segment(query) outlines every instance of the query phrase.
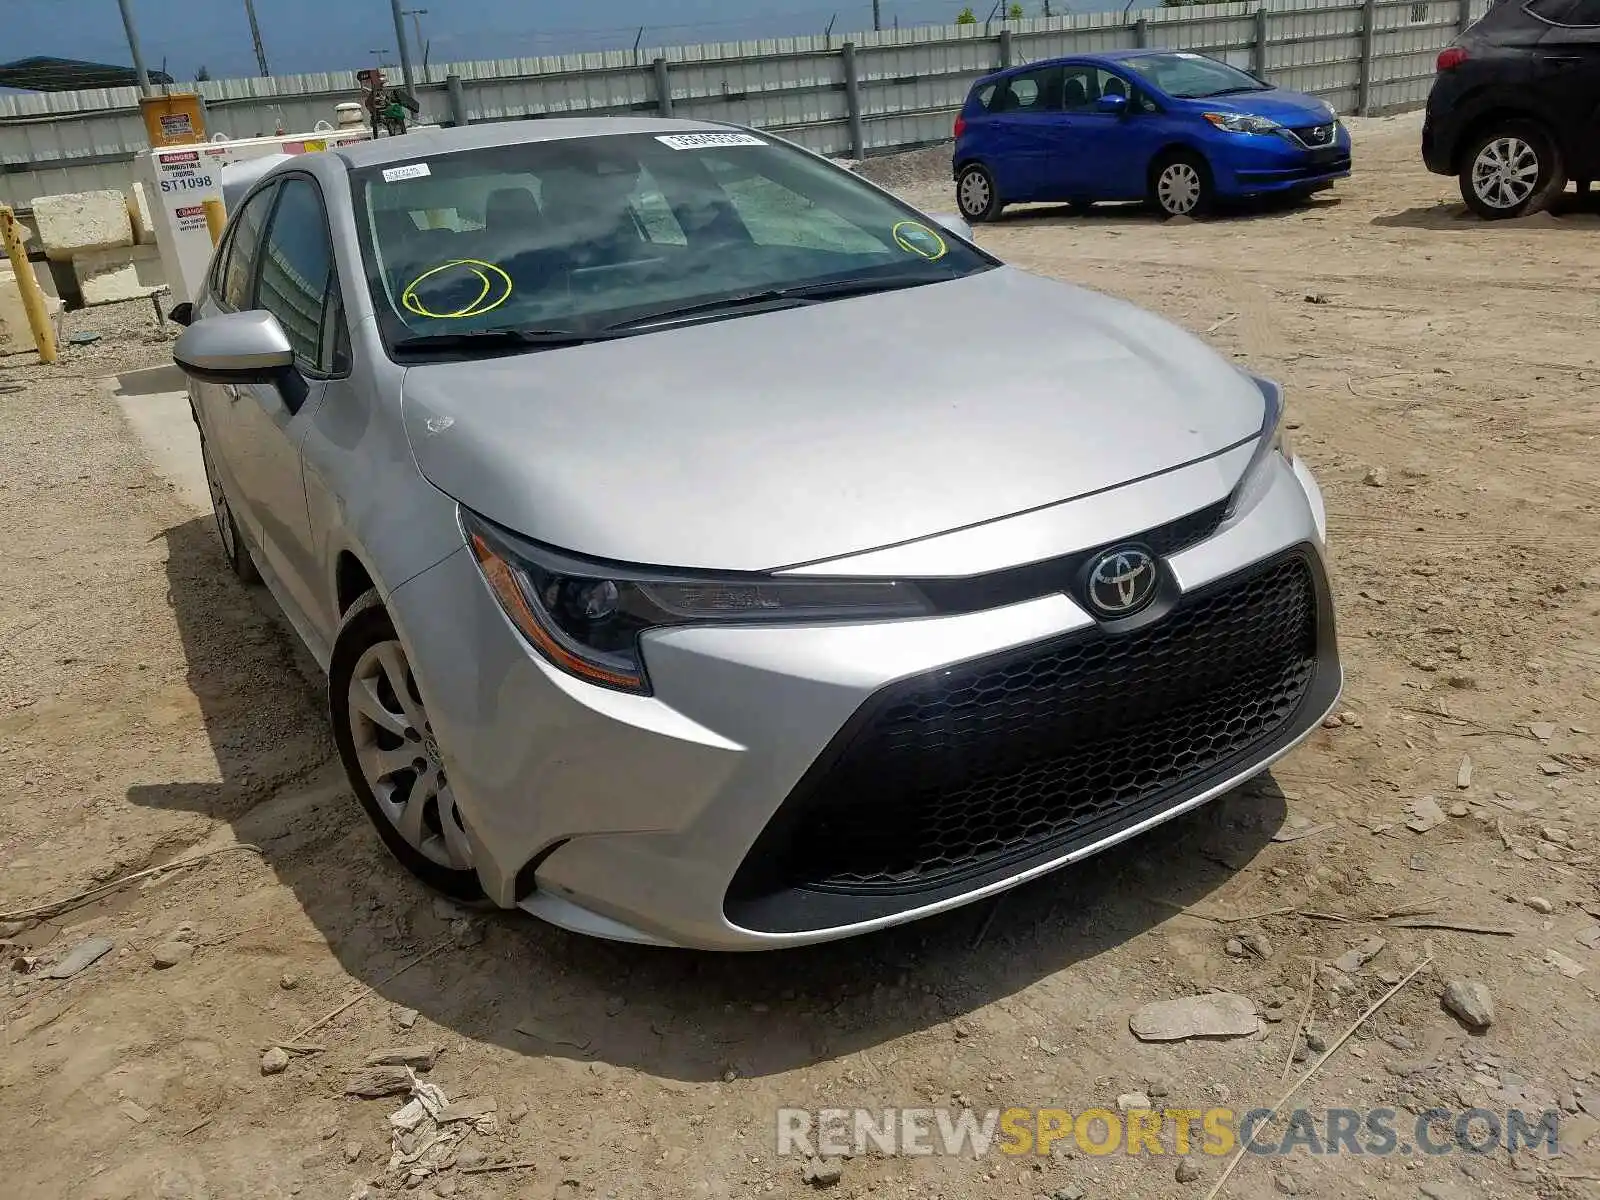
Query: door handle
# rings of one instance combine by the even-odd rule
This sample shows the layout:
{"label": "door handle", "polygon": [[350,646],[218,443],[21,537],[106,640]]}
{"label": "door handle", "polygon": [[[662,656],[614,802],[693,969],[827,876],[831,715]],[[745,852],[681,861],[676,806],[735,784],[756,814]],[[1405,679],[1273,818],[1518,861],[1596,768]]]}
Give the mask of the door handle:
{"label": "door handle", "polygon": [[1542,55],[1538,57],[1542,62],[1553,65],[1568,66],[1583,62],[1583,57],[1575,55]]}

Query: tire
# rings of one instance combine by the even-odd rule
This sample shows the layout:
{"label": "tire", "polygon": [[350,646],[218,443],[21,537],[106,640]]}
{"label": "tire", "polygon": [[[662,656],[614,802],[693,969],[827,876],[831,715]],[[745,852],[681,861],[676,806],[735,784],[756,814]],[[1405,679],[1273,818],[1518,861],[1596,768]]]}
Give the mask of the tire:
{"label": "tire", "polygon": [[969,163],[961,168],[956,178],[956,192],[957,204],[962,216],[973,224],[993,220],[1000,212],[1003,206],[991,172],[981,164]]}
{"label": "tire", "polygon": [[336,744],[351,786],[391,854],[410,872],[437,892],[465,901],[481,901],[484,895],[448,784],[448,776],[412,674],[406,652],[376,591],[368,591],[351,606],[336,635],[329,670],[329,710]]}
{"label": "tire", "polygon": [[1214,201],[1213,179],[1208,163],[1200,154],[1185,150],[1175,150],[1160,157],[1152,165],[1149,178],[1149,205],[1164,217],[1199,217],[1209,212]]}
{"label": "tire", "polygon": [[224,557],[235,576],[247,586],[261,583],[261,576],[240,533],[211,457],[207,441],[202,434],[200,439],[203,465],[213,506],[214,516]]}
{"label": "tire", "polygon": [[1461,194],[1469,209],[1483,220],[1507,219],[1543,212],[1565,188],[1566,177],[1558,146],[1542,125],[1526,119],[1511,119],[1490,124],[1470,139],[1460,161],[1459,182]]}

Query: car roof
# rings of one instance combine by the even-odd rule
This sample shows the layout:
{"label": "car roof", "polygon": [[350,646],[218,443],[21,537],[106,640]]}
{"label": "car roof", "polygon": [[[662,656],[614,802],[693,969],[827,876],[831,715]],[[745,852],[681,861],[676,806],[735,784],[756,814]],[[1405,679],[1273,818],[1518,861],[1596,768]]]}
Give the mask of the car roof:
{"label": "car roof", "polygon": [[1134,59],[1179,53],[1191,53],[1162,48],[1148,48],[1101,51],[1066,55],[1019,64],[990,73],[977,81],[976,86],[1017,73],[1066,63],[1115,64],[1125,63]]}
{"label": "car roof", "polygon": [[571,117],[483,123],[463,127],[416,130],[397,137],[386,137],[348,144],[336,152],[353,169],[407,162],[437,154],[548,141],[636,134],[719,131],[738,127],[729,124],[671,118],[642,116],[638,117]]}

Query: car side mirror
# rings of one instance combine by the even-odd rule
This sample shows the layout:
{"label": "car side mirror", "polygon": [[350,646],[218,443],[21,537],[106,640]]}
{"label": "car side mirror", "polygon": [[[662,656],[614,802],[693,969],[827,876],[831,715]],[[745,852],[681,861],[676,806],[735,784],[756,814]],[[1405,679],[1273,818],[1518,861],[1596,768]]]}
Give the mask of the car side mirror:
{"label": "car side mirror", "polygon": [[957,215],[949,214],[929,214],[932,220],[942,228],[969,242],[973,241],[975,235],[972,226],[963,218]]}
{"label": "car side mirror", "polygon": [[307,385],[295,365],[295,353],[278,319],[269,312],[259,310],[210,316],[190,325],[178,338],[173,349],[174,361],[187,376],[200,381],[225,385],[266,384],[278,387],[289,410],[296,411],[305,395]]}
{"label": "car side mirror", "polygon": [[1113,94],[1100,96],[1096,103],[1097,112],[1118,116],[1124,115],[1130,110],[1126,96]]}

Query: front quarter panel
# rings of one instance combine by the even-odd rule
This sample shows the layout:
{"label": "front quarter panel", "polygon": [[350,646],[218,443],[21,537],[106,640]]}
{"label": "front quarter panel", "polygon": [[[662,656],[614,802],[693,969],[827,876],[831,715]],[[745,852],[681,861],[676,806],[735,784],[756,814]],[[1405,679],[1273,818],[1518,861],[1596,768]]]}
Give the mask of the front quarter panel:
{"label": "front quarter panel", "polygon": [[338,591],[339,560],[345,554],[354,555],[383,596],[463,545],[453,502],[425,480],[416,465],[402,421],[401,399],[404,371],[384,357],[370,324],[352,334],[355,368],[348,379],[334,382],[309,431],[304,445],[306,485],[313,540],[324,566],[326,602],[318,616],[330,642],[341,616]]}

